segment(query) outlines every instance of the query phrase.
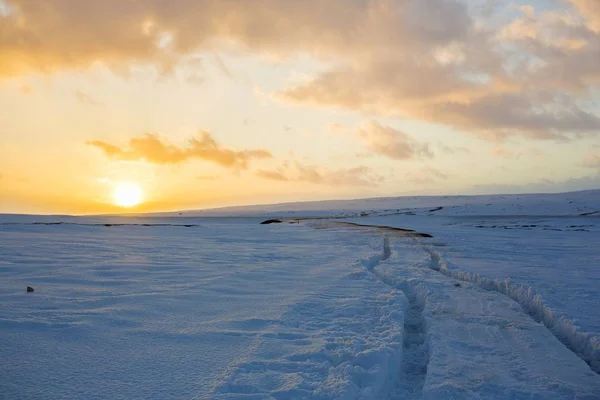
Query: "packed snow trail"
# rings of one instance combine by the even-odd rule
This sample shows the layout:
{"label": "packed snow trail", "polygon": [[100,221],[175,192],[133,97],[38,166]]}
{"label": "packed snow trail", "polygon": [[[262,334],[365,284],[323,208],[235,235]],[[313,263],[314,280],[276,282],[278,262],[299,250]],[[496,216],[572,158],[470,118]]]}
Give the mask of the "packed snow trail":
{"label": "packed snow trail", "polygon": [[[425,322],[423,317],[424,299],[410,287],[410,283],[406,281],[398,282],[383,275],[376,270],[380,263],[389,259],[392,254],[389,235],[383,234],[382,254],[375,254],[368,259],[362,261],[363,265],[380,280],[386,284],[403,292],[408,304],[405,310],[405,314],[403,330],[403,358],[401,372],[390,398],[407,399],[417,399],[421,397],[428,364],[427,344],[425,340]],[[363,226],[352,224],[356,226]]]}
{"label": "packed snow trail", "polygon": [[[488,398],[572,398],[580,395],[600,399],[600,380],[583,361],[567,350],[545,326],[537,323],[527,315],[519,304],[499,293],[483,290],[475,285],[446,277],[430,268],[430,260],[422,258],[422,249],[406,240],[398,240],[392,248],[397,250],[388,261],[377,266],[375,270],[382,279],[399,287],[405,286],[408,296],[412,292],[423,304],[422,314],[425,327],[428,363],[422,397],[427,398],[473,397]],[[394,255],[401,251],[413,253],[408,263],[401,265],[394,262]]]}
{"label": "packed snow trail", "polygon": [[422,392],[427,372],[427,368],[429,360],[428,347],[426,340],[426,323],[423,315],[424,305],[424,301],[413,290],[409,289],[405,291],[409,301],[409,305],[405,321],[404,330],[404,352],[403,373],[401,385],[404,390],[410,397],[403,398],[419,398]]}
{"label": "packed snow trail", "polygon": [[389,236],[391,231],[394,236],[413,238],[412,243],[421,248],[429,255],[430,260],[428,264],[430,268],[456,280],[475,284],[485,290],[492,290],[507,296],[521,305],[526,313],[537,321],[542,323],[568,348],[588,364],[593,371],[600,374],[600,337],[594,333],[581,331],[575,324],[563,315],[558,315],[545,304],[542,298],[532,287],[518,284],[508,279],[492,279],[483,277],[476,273],[464,271],[454,266],[449,268],[448,263],[434,247],[420,238],[429,236],[412,230],[387,226],[364,224],[349,222],[332,222],[328,224],[343,224],[367,231],[379,231],[384,235]]}
{"label": "packed snow trail", "polygon": [[[198,398],[223,399],[244,398],[248,396],[259,399],[387,399],[395,392],[402,366],[405,313],[409,306],[403,293],[385,284],[369,271],[392,255],[388,241],[384,241],[383,249],[366,255],[351,265],[339,265],[348,272],[341,275],[335,283],[314,291],[293,304],[282,317],[280,323],[271,327],[268,332],[257,335],[254,344],[247,355],[231,366],[222,383],[216,386],[208,396]],[[361,237],[353,235],[357,244],[363,241]]]}
{"label": "packed snow trail", "polygon": [[520,304],[526,313],[537,321],[542,323],[569,349],[588,364],[594,372],[600,374],[600,343],[597,337],[590,333],[578,331],[575,325],[570,321],[562,316],[557,318],[552,311],[544,303],[541,296],[535,294],[533,288],[516,284],[508,279],[502,280],[494,280],[482,277],[475,273],[471,273],[454,269],[449,269],[447,263],[443,260],[438,252],[428,246],[423,245],[423,249],[431,256],[430,268],[452,278],[465,282],[472,283],[485,290],[495,291],[506,296]]}
{"label": "packed snow trail", "polygon": [[[539,324],[523,311],[521,305],[500,292],[493,292],[440,273],[438,266],[444,262],[434,255],[432,248],[412,239],[398,239],[393,247],[385,229],[381,235],[383,239],[383,252],[390,256],[375,256],[364,266],[386,284],[399,289],[423,304],[423,315],[429,364],[424,364],[427,369],[422,398],[437,398],[473,396],[484,398],[527,398],[534,396],[541,398],[570,398],[581,395],[587,398],[600,398],[600,380],[584,362],[566,349],[544,325]],[[418,380],[403,373],[399,378],[398,394],[394,398],[420,398],[418,390]],[[410,311],[405,321],[405,343],[411,335]],[[405,351],[403,365],[410,365],[411,354]],[[376,226],[362,226],[365,233],[372,234]],[[550,386],[544,383],[550,378],[556,382]],[[408,258],[398,253],[413,253]],[[465,373],[464,377],[456,373],[457,369]],[[556,369],[552,365],[561,365],[561,370]],[[339,229],[339,225],[331,225],[335,229]]]}

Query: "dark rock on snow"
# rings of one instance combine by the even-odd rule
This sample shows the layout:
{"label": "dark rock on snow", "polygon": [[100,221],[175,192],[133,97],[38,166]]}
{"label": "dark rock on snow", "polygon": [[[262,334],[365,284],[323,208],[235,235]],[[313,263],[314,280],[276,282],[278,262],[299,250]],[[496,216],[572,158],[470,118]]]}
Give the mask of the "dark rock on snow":
{"label": "dark rock on snow", "polygon": [[270,219],[268,220],[263,221],[259,224],[267,224],[282,223],[282,221],[277,219]]}

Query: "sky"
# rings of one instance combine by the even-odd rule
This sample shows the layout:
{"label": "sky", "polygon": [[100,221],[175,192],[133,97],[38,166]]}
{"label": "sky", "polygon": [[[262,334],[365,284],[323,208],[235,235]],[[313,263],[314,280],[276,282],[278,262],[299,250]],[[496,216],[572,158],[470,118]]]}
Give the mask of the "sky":
{"label": "sky", "polygon": [[600,188],[600,1],[594,0],[203,0],[104,0],[0,0],[0,212],[80,214],[164,211],[274,202],[429,194],[461,194],[553,192]]}

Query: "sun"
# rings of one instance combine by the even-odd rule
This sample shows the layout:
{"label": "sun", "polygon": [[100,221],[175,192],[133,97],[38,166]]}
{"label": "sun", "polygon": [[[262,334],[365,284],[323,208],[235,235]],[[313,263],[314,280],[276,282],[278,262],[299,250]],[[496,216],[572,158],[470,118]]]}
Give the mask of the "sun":
{"label": "sun", "polygon": [[131,182],[120,182],[115,185],[113,193],[113,200],[116,205],[123,207],[131,207],[137,205],[142,202],[143,198],[141,189],[139,185],[135,183]]}

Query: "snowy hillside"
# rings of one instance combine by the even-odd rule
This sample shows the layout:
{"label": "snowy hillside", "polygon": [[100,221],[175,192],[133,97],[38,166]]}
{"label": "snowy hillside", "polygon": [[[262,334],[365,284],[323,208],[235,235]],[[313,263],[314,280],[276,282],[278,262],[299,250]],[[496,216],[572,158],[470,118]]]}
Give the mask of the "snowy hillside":
{"label": "snowy hillside", "polygon": [[153,216],[182,216],[186,217],[201,216],[233,216],[237,215],[252,216],[279,216],[283,217],[306,216],[335,216],[359,213],[378,214],[405,213],[426,213],[435,212],[440,215],[566,215],[579,215],[583,214],[600,215],[600,190],[588,190],[586,191],[550,194],[489,195],[467,196],[427,196],[380,198],[352,200],[310,202],[233,207],[209,210],[187,211],[176,213],[167,213],[153,214]]}

